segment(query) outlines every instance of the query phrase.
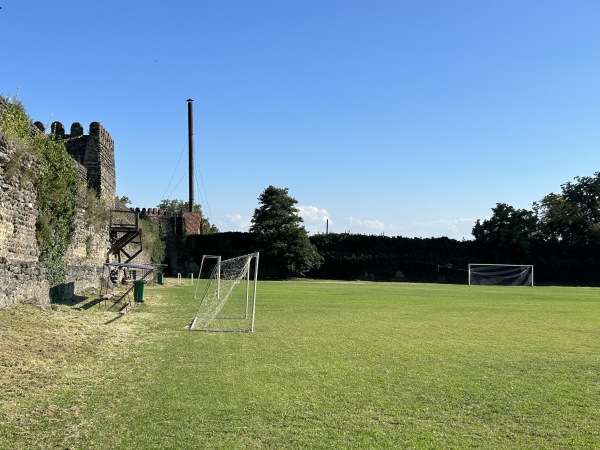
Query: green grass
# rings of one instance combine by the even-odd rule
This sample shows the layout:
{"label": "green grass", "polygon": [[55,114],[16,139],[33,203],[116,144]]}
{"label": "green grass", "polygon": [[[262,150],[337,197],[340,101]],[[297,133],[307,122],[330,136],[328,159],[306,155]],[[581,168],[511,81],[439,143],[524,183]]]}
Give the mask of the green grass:
{"label": "green grass", "polygon": [[48,385],[38,386],[0,402],[0,448],[226,448],[597,448],[600,437],[600,289],[544,287],[526,288],[377,283],[299,282],[259,282],[254,334],[189,332],[185,329],[198,308],[191,286],[176,286],[170,279],[167,286],[146,287],[146,302],[115,322],[115,314],[91,309],[83,313],[67,310],[52,314],[76,315],[83,343],[67,353],[59,365],[53,360],[47,363]]}

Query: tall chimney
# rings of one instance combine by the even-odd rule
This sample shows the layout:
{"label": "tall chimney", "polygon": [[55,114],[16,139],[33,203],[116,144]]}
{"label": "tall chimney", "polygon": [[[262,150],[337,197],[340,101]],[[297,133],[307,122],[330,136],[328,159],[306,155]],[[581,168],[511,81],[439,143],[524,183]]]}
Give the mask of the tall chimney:
{"label": "tall chimney", "polygon": [[188,107],[188,133],[189,155],[189,212],[193,212],[194,206],[194,155],[193,132],[193,108],[192,99],[187,99]]}

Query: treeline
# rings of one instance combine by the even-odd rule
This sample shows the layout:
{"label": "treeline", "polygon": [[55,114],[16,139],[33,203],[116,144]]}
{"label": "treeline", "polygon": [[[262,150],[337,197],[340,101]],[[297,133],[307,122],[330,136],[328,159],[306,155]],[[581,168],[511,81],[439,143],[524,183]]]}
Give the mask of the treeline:
{"label": "treeline", "polygon": [[476,222],[472,230],[473,240],[458,241],[444,237],[428,239],[347,234],[322,234],[309,237],[301,226],[295,199],[289,197],[287,190],[269,186],[259,198],[260,206],[256,209],[250,233],[218,233],[211,235],[189,237],[187,247],[198,262],[203,254],[213,254],[230,257],[261,250],[260,272],[263,277],[284,278],[291,276],[306,276],[316,278],[385,281],[391,280],[421,282],[467,283],[468,278],[468,264],[533,264],[535,283],[600,285],[600,172],[590,177],[576,177],[574,182],[562,184],[560,194],[549,194],[534,204],[531,210],[514,208],[504,203],[496,204],[489,219]]}
{"label": "treeline", "polygon": [[311,236],[311,241],[324,257],[324,264],[308,275],[319,278],[388,280],[395,280],[421,282],[468,283],[468,263],[511,264],[533,264],[537,283],[595,285],[600,284],[600,245],[572,245],[562,242],[533,241],[526,255],[518,248],[509,248],[499,249],[495,243],[477,241],[459,241],[447,238],[433,238],[427,239],[413,238],[340,234]]}
{"label": "treeline", "polygon": [[418,239],[414,238],[360,235],[344,233],[345,234],[324,234],[312,236],[311,241],[316,247],[324,259],[322,266],[310,272],[309,276],[317,278],[352,279],[379,281],[421,281],[461,283],[467,280],[466,268],[469,260],[469,254],[476,252],[472,242],[463,242],[445,238]]}
{"label": "treeline", "polygon": [[[320,279],[455,283],[468,283],[468,263],[513,264],[534,264],[535,284],[547,284],[600,285],[600,245],[575,245],[562,242],[535,241],[530,243],[528,254],[524,255],[521,248],[501,248],[494,244],[475,240],[460,241],[444,237],[438,238],[414,238],[344,234],[322,234],[311,236],[310,240],[323,258],[323,263],[317,268],[311,269],[305,276]],[[190,255],[199,263],[203,254],[221,255],[225,259],[259,250],[255,234],[240,232],[222,232],[217,234],[187,236],[187,246]],[[260,277],[270,277],[277,273],[277,261],[261,254],[260,263]]]}

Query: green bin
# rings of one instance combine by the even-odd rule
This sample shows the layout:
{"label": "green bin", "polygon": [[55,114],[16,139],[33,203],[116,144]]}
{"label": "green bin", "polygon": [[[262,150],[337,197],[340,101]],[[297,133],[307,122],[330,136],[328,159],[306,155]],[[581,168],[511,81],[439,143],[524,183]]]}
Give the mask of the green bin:
{"label": "green bin", "polygon": [[144,300],[144,290],[146,282],[147,281],[141,280],[140,281],[136,281],[134,284],[134,301],[137,302],[143,302]]}
{"label": "green bin", "polygon": [[165,275],[161,272],[160,272],[158,273],[157,274],[157,283],[161,285],[165,284],[164,283],[163,275]]}

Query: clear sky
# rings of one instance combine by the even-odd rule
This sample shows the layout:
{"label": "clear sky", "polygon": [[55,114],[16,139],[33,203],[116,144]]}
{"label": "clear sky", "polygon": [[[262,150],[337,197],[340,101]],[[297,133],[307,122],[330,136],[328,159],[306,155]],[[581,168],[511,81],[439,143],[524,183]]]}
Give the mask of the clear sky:
{"label": "clear sky", "polygon": [[164,198],[187,199],[187,98],[194,99],[194,138],[196,154],[196,196],[210,220],[223,231],[247,230],[260,193],[269,185],[287,189],[297,201],[306,227],[311,233],[324,232],[329,218],[329,231],[425,237],[469,238],[475,218],[487,218],[498,201],[529,210],[532,204],[577,176],[592,175],[600,169],[600,8],[599,0],[534,1],[520,0],[201,0],[169,1],[105,0],[100,2],[0,0],[0,94],[19,97],[34,120],[49,124],[57,119],[69,130],[71,122],[80,122],[86,131],[91,122],[100,121],[115,140],[118,195],[130,197],[133,206],[154,207]]}

